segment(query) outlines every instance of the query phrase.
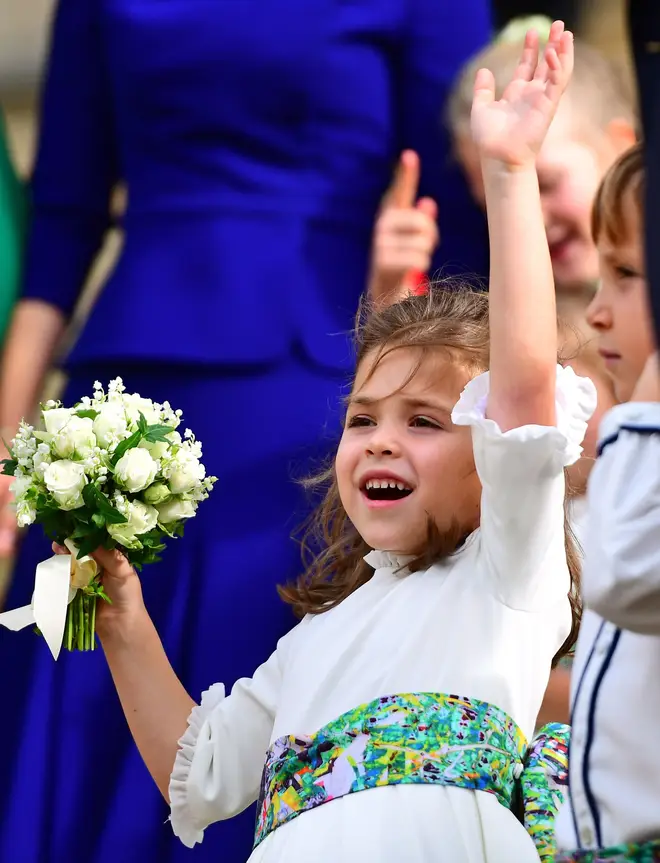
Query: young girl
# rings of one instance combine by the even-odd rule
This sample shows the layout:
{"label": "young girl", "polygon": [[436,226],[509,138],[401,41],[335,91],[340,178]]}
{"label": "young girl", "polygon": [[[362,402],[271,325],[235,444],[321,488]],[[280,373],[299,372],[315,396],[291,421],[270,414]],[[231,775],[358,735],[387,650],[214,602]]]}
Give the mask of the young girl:
{"label": "young girl", "polygon": [[[556,366],[556,329],[552,276],[533,161],[570,75],[573,39],[557,22],[541,63],[534,34],[528,36],[521,64],[504,100],[494,102],[492,75],[482,70],[476,81],[473,128],[483,161],[492,243],[490,315],[486,295],[441,286],[426,297],[413,297],[369,318],[359,334],[359,358],[342,437],[320,514],[326,546],[297,584],[284,587],[282,596],[307,615],[249,680],[239,680],[228,697],[218,683],[195,705],[175,676],[143,604],[138,576],[117,551],[98,551],[112,605],[103,608],[98,630],[130,728],[147,766],[171,806],[173,831],[191,847],[211,822],[232,817],[259,798],[253,862],[345,861],[427,863],[531,863],[539,859],[532,839],[512,812],[519,777],[528,818],[553,808],[553,786],[542,780],[536,748],[530,764],[528,746],[553,659],[571,644],[575,631],[564,530],[564,467],[576,460],[594,400],[592,384]],[[230,607],[218,626],[232,626]]]}

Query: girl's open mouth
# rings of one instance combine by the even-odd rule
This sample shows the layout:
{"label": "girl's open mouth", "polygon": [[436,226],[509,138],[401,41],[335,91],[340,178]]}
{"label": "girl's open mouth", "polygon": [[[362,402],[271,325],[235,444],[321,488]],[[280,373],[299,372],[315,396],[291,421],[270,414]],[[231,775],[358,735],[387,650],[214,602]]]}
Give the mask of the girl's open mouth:
{"label": "girl's open mouth", "polygon": [[409,496],[414,490],[402,482],[390,479],[385,478],[381,479],[370,479],[362,486],[362,492],[369,501],[376,502],[392,502],[401,500]]}

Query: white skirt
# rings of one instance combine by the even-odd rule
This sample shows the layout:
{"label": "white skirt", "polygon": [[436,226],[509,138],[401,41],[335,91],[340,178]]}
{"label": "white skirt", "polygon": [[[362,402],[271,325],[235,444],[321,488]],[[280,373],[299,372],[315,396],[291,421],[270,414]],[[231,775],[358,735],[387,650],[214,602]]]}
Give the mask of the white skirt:
{"label": "white skirt", "polygon": [[303,813],[276,829],[253,851],[248,863],[385,863],[538,863],[539,858],[532,839],[515,816],[490,793],[428,784],[386,786],[352,793]]}

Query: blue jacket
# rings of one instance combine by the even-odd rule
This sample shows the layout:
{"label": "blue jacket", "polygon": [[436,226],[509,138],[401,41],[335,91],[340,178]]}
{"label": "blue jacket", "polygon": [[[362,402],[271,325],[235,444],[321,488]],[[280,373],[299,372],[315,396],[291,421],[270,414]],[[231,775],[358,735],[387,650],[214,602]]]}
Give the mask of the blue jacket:
{"label": "blue jacket", "polygon": [[43,97],[40,141],[32,188],[34,210],[23,295],[47,300],[70,314],[110,222],[109,197],[120,180],[128,186],[124,250],[70,359],[71,364],[117,358],[238,363],[274,362],[297,344],[315,362],[332,367],[344,366],[348,357],[345,337],[365,283],[372,221],[399,152],[406,146],[418,150],[424,170],[420,193],[434,196],[440,204],[442,244],[440,263],[483,274],[486,255],[483,224],[452,161],[440,118],[445,97],[460,64],[489,38],[488,0],[378,0],[59,0]]}

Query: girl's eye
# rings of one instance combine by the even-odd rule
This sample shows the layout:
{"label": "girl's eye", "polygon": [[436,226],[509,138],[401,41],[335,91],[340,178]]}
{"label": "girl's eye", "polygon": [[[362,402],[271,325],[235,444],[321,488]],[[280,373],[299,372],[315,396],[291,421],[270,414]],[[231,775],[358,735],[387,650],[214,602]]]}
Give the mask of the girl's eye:
{"label": "girl's eye", "polygon": [[414,427],[423,428],[433,428],[439,430],[442,428],[440,424],[433,420],[427,417],[421,416],[417,416],[412,419],[411,423]]}
{"label": "girl's eye", "polygon": [[362,415],[357,415],[348,419],[347,424],[347,428],[367,427],[368,426],[373,425],[373,421],[370,417]]}
{"label": "girl's eye", "polygon": [[616,265],[615,268],[615,272],[618,278],[623,280],[624,279],[636,278],[639,274],[632,269],[623,265]]}

